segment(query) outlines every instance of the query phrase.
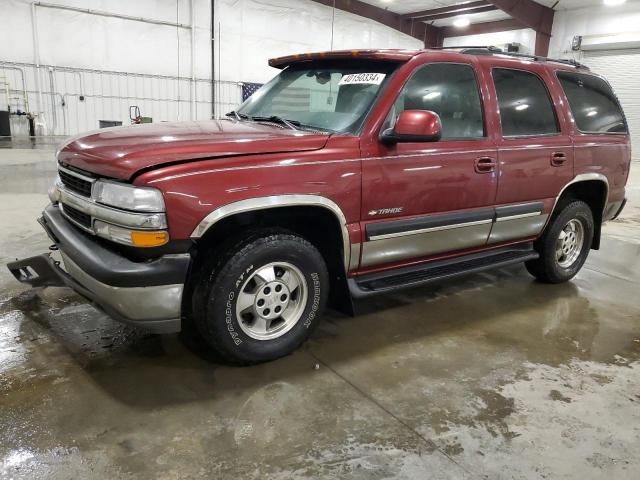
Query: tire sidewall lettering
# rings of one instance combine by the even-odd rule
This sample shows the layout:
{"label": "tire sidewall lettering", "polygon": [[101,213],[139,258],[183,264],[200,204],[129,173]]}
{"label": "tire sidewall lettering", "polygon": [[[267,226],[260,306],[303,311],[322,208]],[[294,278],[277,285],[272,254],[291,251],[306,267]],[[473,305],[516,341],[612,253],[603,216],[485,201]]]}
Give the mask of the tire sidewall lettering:
{"label": "tire sidewall lettering", "polygon": [[251,264],[239,275],[235,281],[235,290],[232,290],[227,294],[227,298],[225,306],[225,318],[226,328],[234,344],[237,346],[241,345],[243,341],[235,327],[237,320],[235,317],[235,308],[236,292],[240,289],[244,282],[244,281],[254,269],[254,265]]}
{"label": "tire sidewall lettering", "polygon": [[253,271],[254,267],[254,265],[252,264],[242,272],[236,280],[235,283],[235,288],[238,289],[241,287],[244,282],[245,278]]}
{"label": "tire sidewall lettering", "polygon": [[304,322],[305,328],[309,328],[316,316],[320,305],[321,297],[321,288],[320,275],[316,272],[310,273],[310,276],[312,281],[313,299],[311,303],[311,308],[308,315]]}
{"label": "tire sidewall lettering", "polygon": [[228,295],[226,304],[225,309],[225,317],[226,327],[235,345],[240,345],[242,341],[235,329],[234,325],[235,311],[235,299],[236,295],[235,291],[230,291]]}

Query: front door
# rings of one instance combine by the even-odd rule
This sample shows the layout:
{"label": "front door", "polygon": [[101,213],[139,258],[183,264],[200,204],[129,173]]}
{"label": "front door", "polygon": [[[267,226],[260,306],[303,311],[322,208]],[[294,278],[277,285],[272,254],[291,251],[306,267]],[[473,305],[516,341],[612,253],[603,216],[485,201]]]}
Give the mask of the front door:
{"label": "front door", "polygon": [[405,110],[430,110],[440,115],[443,131],[442,139],[438,142],[420,143],[399,143],[389,146],[376,141],[363,152],[363,200],[362,204],[363,236],[361,267],[376,269],[421,261],[437,255],[486,245],[495,213],[493,208],[497,189],[497,157],[495,145],[488,137],[482,99],[475,70],[471,63],[429,63],[416,68],[398,97],[388,116],[383,129],[391,127],[399,113]]}

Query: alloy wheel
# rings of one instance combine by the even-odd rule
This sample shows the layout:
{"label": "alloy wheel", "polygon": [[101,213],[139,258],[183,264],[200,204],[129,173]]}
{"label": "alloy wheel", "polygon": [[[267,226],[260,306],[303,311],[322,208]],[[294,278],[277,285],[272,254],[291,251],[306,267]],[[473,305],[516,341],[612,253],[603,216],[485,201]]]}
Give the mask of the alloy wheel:
{"label": "alloy wheel", "polygon": [[560,267],[565,268],[571,267],[579,258],[584,244],[584,228],[582,223],[577,219],[571,219],[561,231],[556,244],[556,259]]}
{"label": "alloy wheel", "polygon": [[236,305],[236,313],[239,325],[245,334],[252,338],[259,340],[272,340],[283,335],[296,325],[302,316],[307,302],[308,292],[307,282],[301,271],[292,264],[284,262],[274,262],[259,268],[245,281],[238,295]]}

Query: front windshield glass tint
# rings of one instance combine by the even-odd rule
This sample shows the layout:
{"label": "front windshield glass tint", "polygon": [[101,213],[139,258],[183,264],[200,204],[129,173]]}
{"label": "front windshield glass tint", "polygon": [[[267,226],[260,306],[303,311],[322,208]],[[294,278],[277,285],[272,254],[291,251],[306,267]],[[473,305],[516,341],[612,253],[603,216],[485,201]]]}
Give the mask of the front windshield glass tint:
{"label": "front windshield glass tint", "polygon": [[275,116],[291,121],[303,128],[317,129],[343,133],[355,133],[360,127],[381,89],[389,78],[396,65],[392,63],[353,60],[348,62],[307,62],[289,67],[256,92],[238,109],[238,113],[253,118],[266,118]]}

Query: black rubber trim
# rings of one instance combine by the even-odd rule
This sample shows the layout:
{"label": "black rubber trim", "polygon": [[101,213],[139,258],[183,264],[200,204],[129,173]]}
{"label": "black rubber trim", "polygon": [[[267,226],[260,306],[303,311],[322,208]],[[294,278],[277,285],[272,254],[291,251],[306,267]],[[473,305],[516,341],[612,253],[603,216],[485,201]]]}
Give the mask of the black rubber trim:
{"label": "black rubber trim", "polygon": [[533,249],[533,244],[529,242],[521,245],[511,246],[479,253],[466,255],[444,260],[435,261],[420,265],[400,268],[380,273],[370,274],[348,279],[349,290],[354,299],[360,299],[397,290],[423,285],[444,280],[466,274],[499,268],[539,258],[539,254]]}
{"label": "black rubber trim", "polygon": [[453,213],[427,216],[403,220],[395,220],[370,224],[366,225],[367,240],[377,236],[391,234],[408,232],[412,231],[467,223],[486,220],[493,220],[495,215],[494,207],[467,212]]}
{"label": "black rubber trim", "polygon": [[49,205],[45,210],[40,222],[50,237],[63,252],[86,273],[100,282],[114,287],[141,287],[180,284],[184,284],[191,259],[187,256],[161,257],[155,260],[144,262],[134,262],[106,248],[88,235],[82,232],[63,217],[57,206]]}
{"label": "black rubber trim", "polygon": [[508,206],[496,207],[496,218],[502,218],[511,216],[522,215],[532,213],[541,213],[544,209],[544,202],[533,202],[529,203],[520,205]]}
{"label": "black rubber trim", "polygon": [[611,220],[616,220],[621,214],[625,207],[627,203],[627,198],[624,198],[624,199],[621,205]]}

